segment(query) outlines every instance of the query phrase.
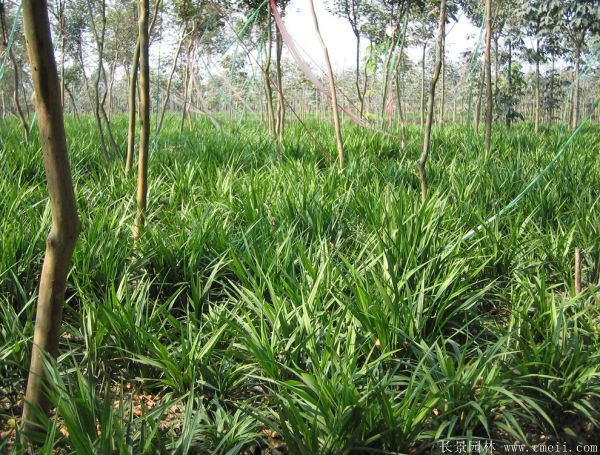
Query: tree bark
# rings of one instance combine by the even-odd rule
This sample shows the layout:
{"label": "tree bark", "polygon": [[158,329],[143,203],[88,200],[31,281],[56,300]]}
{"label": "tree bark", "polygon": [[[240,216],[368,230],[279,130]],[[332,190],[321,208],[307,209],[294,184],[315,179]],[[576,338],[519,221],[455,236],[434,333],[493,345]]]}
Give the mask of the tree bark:
{"label": "tree bark", "polygon": [[356,55],[355,80],[355,84],[357,92],[359,103],[359,111],[361,119],[364,115],[364,97],[361,91],[360,80],[360,42],[361,44],[360,34],[359,30],[354,27],[353,26],[353,30],[356,37]]}
{"label": "tree bark", "polygon": [[365,106],[366,103],[366,95],[368,83],[368,75],[367,66],[369,61],[371,60],[373,52],[373,46],[370,46],[370,50],[368,59],[365,63],[363,82],[362,91],[361,95],[362,103],[363,115],[365,107],[368,109],[369,106]]}
{"label": "tree bark", "polygon": [[[87,5],[90,18],[90,23],[95,37],[98,53],[98,60],[97,73],[94,82],[94,115],[100,139],[101,146],[105,160],[108,161],[109,159],[108,149],[106,145],[106,141],[102,124],[100,105],[100,97],[99,86],[102,75],[103,66],[104,41],[106,26],[105,6],[106,6],[105,0],[102,0],[102,25],[101,31],[99,34],[95,24],[94,12],[90,0],[87,0]],[[82,65],[84,64],[82,59]]]}
{"label": "tree bark", "polygon": [[80,229],[68,157],[57,67],[54,56],[46,0],[23,0],[23,18],[28,54],[31,66],[40,138],[42,146],[52,218],[52,225],[47,241],[45,255],[41,274],[30,369],[23,414],[23,421],[27,431],[39,431],[35,409],[41,409],[45,414],[49,412],[50,404],[44,390],[45,383],[44,378],[43,358],[45,353],[57,357],[67,276],[73,252]]}
{"label": "tree bark", "polygon": [[109,123],[112,117],[113,103],[113,88],[115,79],[116,59],[117,56],[115,54],[115,58],[112,63],[110,71],[110,76],[107,95],[108,99],[108,107],[107,116]]}
{"label": "tree bark", "polygon": [[150,110],[151,106],[150,95],[149,47],[149,0],[139,0],[138,4],[139,24],[140,64],[140,102],[141,124],[140,139],[138,157],[137,209],[134,230],[134,243],[138,244],[140,239],[146,213],[147,199],[147,186],[148,163],[150,128]]}
{"label": "tree bark", "polygon": [[444,35],[442,43],[441,68],[441,95],[439,109],[439,118],[438,122],[441,126],[444,122],[445,106],[445,75],[446,71],[445,64],[445,37]]}
{"label": "tree bark", "polygon": [[427,43],[424,41],[422,51],[421,74],[421,85],[420,108],[420,127],[423,128],[425,123],[425,67],[426,51]]}
{"label": "tree bark", "polygon": [[177,67],[177,64],[181,50],[185,37],[185,25],[178,45],[171,70],[169,76],[167,83],[166,92],[162,110],[160,116],[157,129],[156,130],[157,137],[162,128],[163,123],[165,114],[167,109],[170,97],[170,90],[174,74]]}
{"label": "tree bark", "polygon": [[271,135],[275,136],[275,115],[273,105],[273,96],[270,77],[270,70],[272,58],[272,33],[271,10],[270,2],[267,4],[269,13],[267,23],[266,51],[265,60],[263,67],[264,88],[265,92],[267,108],[267,114],[268,130]]}
{"label": "tree bark", "polygon": [[22,109],[19,99],[19,89],[20,81],[19,70],[13,49],[11,47],[9,54],[10,59],[13,64],[14,74],[14,82],[13,101],[21,123],[23,129],[25,142],[29,144],[29,126]]}
{"label": "tree bark", "polygon": [[400,76],[398,72],[399,70],[397,67],[396,72],[396,93],[398,109],[400,123],[401,143],[401,148],[404,149],[406,145],[406,123],[405,118],[402,107],[402,95],[400,87]]}
{"label": "tree bark", "polygon": [[76,119],[79,120],[78,110],[77,107],[73,94],[66,84],[65,86],[65,90],[68,94],[70,98],[73,107],[73,111]]}
{"label": "tree bark", "polygon": [[445,30],[446,6],[446,0],[441,0],[440,5],[440,12],[438,24],[438,33],[436,51],[436,60],[434,72],[430,85],[428,104],[428,114],[424,134],[423,150],[419,162],[419,175],[421,186],[421,199],[423,203],[427,196],[428,187],[426,169],[426,165],[430,150],[430,141],[431,133],[434,117],[434,112],[435,90],[441,72],[443,45]]}
{"label": "tree bark", "polygon": [[127,151],[125,169],[125,176],[128,177],[130,173],[133,163],[135,147],[136,114],[136,100],[137,82],[140,50],[139,39],[138,39],[134,53],[131,72],[129,82],[129,91],[128,96],[129,102],[128,125],[128,134]]}
{"label": "tree bark", "polygon": [[486,0],[486,32],[485,53],[486,99],[485,135],[485,149],[486,153],[490,151],[492,130],[492,112],[493,106],[491,76],[491,44],[492,24],[491,26],[492,18],[492,0]]}
{"label": "tree bark", "polygon": [[186,114],[187,110],[187,105],[189,93],[191,85],[191,52],[192,42],[190,41],[186,50],[186,66],[185,70],[183,84],[184,82],[184,94],[182,112],[182,117],[180,122],[179,129],[180,134],[182,134],[185,123]]}
{"label": "tree bark", "polygon": [[335,83],[333,70],[331,64],[327,47],[320,33],[319,25],[314,6],[314,0],[310,0],[310,4],[313,22],[319,42],[323,51],[324,57],[328,72],[328,79],[330,91],[332,109],[335,132],[338,155],[338,162],[340,170],[344,168],[344,154],[343,141],[339,116]]}
{"label": "tree bark", "polygon": [[61,50],[61,76],[60,80],[61,88],[61,102],[64,112],[65,106],[65,15],[64,17],[65,9],[65,0],[61,0],[58,5],[59,11],[59,24],[60,28]]}
{"label": "tree bark", "polygon": [[512,124],[512,112],[513,108],[512,103],[512,42],[509,38],[508,43],[508,53],[507,82],[507,86],[508,96],[510,96],[511,101],[507,109],[505,121],[507,128],[510,128]]}
{"label": "tree bark", "polygon": [[482,66],[481,77],[479,78],[478,91],[476,108],[475,119],[475,130],[479,133],[479,128],[481,117],[481,108],[483,91],[485,84],[485,66],[486,65]]}
{"label": "tree bark", "polygon": [[[401,125],[401,148],[404,148],[406,144],[405,123],[401,104],[399,83],[400,71],[399,69],[404,50],[406,39],[407,29],[409,28],[405,22],[398,52],[398,57],[396,60],[393,70],[394,77],[396,81],[396,91],[398,108]],[[392,89],[393,79],[391,84],[390,82],[390,92]],[[391,123],[391,118],[387,120]]]}
{"label": "tree bark", "polygon": [[284,138],[285,109],[283,93],[283,73],[281,65],[283,42],[281,34],[277,28],[276,35],[276,68],[277,90],[277,111],[276,134],[277,145],[279,154],[281,153],[280,148]]}
{"label": "tree bark", "polygon": [[390,74],[390,69],[391,59],[395,49],[398,37],[398,36],[394,28],[392,39],[390,45],[389,51],[386,57],[383,68],[383,90],[382,97],[381,114],[381,118],[382,124],[385,120],[386,116],[386,106],[387,96],[389,96],[389,90],[388,90],[391,85],[389,82]]}
{"label": "tree bark", "polygon": [[[140,43],[138,38],[134,52],[132,63],[132,68],[129,83],[129,91],[128,95],[129,101],[128,132],[128,141],[125,170],[125,177],[129,176],[133,163],[135,148],[136,113],[136,94],[138,89],[137,84],[139,60],[140,48]],[[150,25],[149,34],[151,34],[154,28],[156,22],[161,1],[157,0],[154,8],[152,21]]]}
{"label": "tree bark", "polygon": [[[20,80],[19,67],[14,52],[13,47],[8,49],[10,60],[13,66],[14,76],[13,98],[13,102],[24,132],[24,139],[27,144],[29,141],[29,126],[22,109],[19,98],[19,92]],[[4,36],[2,38],[6,41],[7,26],[5,14],[1,10],[2,14],[0,14],[1,24]],[[4,8],[3,4],[0,5]]]}
{"label": "tree bark", "polygon": [[573,101],[572,113],[571,122],[571,128],[574,129],[577,127],[579,119],[579,106],[580,88],[579,77],[580,69],[581,49],[581,45],[578,44],[576,49],[575,68],[575,76],[574,74],[575,82]]}
{"label": "tree bark", "polygon": [[539,60],[540,62],[539,47],[539,39],[536,42],[536,50],[535,73],[535,106],[534,129],[536,134],[538,134],[540,125],[541,110],[540,91],[540,67]]}

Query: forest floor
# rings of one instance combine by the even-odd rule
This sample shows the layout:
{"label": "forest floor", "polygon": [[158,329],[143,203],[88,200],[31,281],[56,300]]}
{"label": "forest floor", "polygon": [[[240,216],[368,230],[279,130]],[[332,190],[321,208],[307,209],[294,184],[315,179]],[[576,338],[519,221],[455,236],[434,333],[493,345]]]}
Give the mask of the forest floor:
{"label": "forest floor", "polygon": [[[37,453],[143,453],[286,454],[439,453],[492,444],[496,453],[511,453],[503,444],[522,443],[531,451],[543,444],[561,444],[561,452],[599,443],[600,313],[600,125],[584,126],[557,165],[510,211],[466,241],[463,236],[509,203],[550,161],[571,132],[556,125],[535,136],[530,124],[495,130],[491,154],[483,152],[481,135],[461,125],[434,130],[429,171],[430,193],[425,204],[420,203],[416,163],[423,139],[416,127],[409,128],[407,148],[400,150],[396,139],[345,125],[347,167],[341,173],[335,165],[333,128],[318,121],[308,122],[321,147],[298,125],[288,125],[283,156],[278,158],[262,124],[228,122],[221,133],[201,118],[179,135],[177,119],[171,116],[150,154],[148,214],[139,248],[133,249],[132,230],[135,207],[135,175],[125,179],[123,150],[112,152],[110,161],[104,160],[92,118],[67,119],[67,133],[82,229],[69,278],[59,359],[46,361],[55,413],[46,421],[48,432]],[[27,373],[38,283],[50,215],[38,137],[25,146],[17,122],[0,121],[0,451],[24,452],[15,438]],[[574,248],[582,249],[584,289],[577,295],[574,289]],[[126,119],[118,117],[114,127],[117,144],[126,144]]]}

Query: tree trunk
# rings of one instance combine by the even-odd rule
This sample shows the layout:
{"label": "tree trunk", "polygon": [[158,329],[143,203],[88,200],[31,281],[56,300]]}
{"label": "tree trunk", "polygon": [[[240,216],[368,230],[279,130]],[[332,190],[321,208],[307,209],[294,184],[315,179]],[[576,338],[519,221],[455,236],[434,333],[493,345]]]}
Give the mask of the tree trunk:
{"label": "tree trunk", "polygon": [[475,121],[475,128],[478,133],[479,128],[481,117],[481,108],[483,91],[485,84],[485,66],[482,67],[481,75],[478,86],[478,91],[476,108]]}
{"label": "tree trunk", "polygon": [[404,149],[406,145],[406,123],[405,118],[402,107],[402,100],[400,86],[400,76],[398,73],[398,67],[396,70],[396,93],[398,109],[401,131],[401,148]]}
{"label": "tree trunk", "polygon": [[579,119],[580,101],[579,103],[580,89],[579,77],[580,69],[580,65],[581,47],[579,44],[576,49],[575,68],[574,80],[575,85],[574,89],[573,102],[571,122],[571,128],[574,129],[577,127]]}
{"label": "tree trunk", "polygon": [[[129,91],[128,95],[129,101],[128,132],[128,141],[125,170],[125,177],[129,176],[133,163],[135,147],[136,113],[136,93],[138,89],[137,84],[140,49],[140,43],[138,38],[134,52],[132,63],[132,68],[129,83]],[[149,34],[151,34],[154,28],[156,22],[161,1],[157,0],[154,7],[152,23],[150,25]]]}
{"label": "tree trunk", "polygon": [[485,54],[486,87],[486,107],[485,130],[485,149],[486,153],[490,151],[492,130],[492,111],[493,107],[491,77],[491,40],[492,28],[491,24],[492,20],[492,0],[486,0],[486,31]]}
{"label": "tree trunk", "polygon": [[456,103],[456,99],[454,99],[453,102],[452,119],[452,123],[455,124],[456,124],[457,108]]}
{"label": "tree trunk", "polygon": [[498,52],[499,44],[499,38],[497,35],[493,37],[494,45],[494,82],[493,87],[494,87],[496,91],[498,86],[499,80],[499,50]]}
{"label": "tree trunk", "polygon": [[392,56],[395,50],[396,44],[398,37],[397,33],[394,30],[389,50],[384,63],[383,72],[383,91],[382,95],[381,118],[381,122],[384,123],[386,116],[386,108],[387,96],[389,96],[389,87],[392,85],[389,83],[390,73],[390,65]]}
{"label": "tree trunk", "polygon": [[176,52],[171,70],[169,76],[167,83],[166,92],[162,110],[160,116],[156,131],[157,138],[162,128],[163,123],[164,119],[165,113],[167,109],[170,97],[170,90],[172,82],[173,77],[176,69],[178,60],[185,37],[185,27],[184,27]]}
{"label": "tree trunk", "polygon": [[425,122],[425,66],[426,50],[427,44],[425,41],[423,44],[422,56],[421,69],[421,85],[420,108],[420,125],[423,129]]}
{"label": "tree trunk", "polygon": [[[398,56],[395,63],[393,70],[393,77],[396,81],[397,100],[398,108],[401,124],[401,148],[404,148],[406,144],[405,128],[401,105],[400,94],[399,82],[398,82],[400,74],[399,67],[400,69],[400,63],[403,55],[406,38],[407,31],[408,27],[407,21],[404,25],[403,31],[398,51]],[[390,85],[390,92],[392,89],[393,79]],[[391,118],[387,120],[391,123]]]}
{"label": "tree trunk", "polygon": [[328,72],[328,77],[330,92],[333,117],[336,139],[338,154],[338,161],[340,170],[344,168],[344,152],[340,121],[338,111],[337,97],[333,71],[329,57],[328,49],[321,35],[317,18],[314,6],[314,0],[310,0],[310,4],[313,21],[317,36],[323,51],[324,57]]}
{"label": "tree trunk", "polygon": [[508,42],[508,57],[507,80],[507,87],[508,95],[510,98],[510,103],[507,109],[505,121],[507,128],[510,128],[512,124],[512,112],[513,108],[512,89],[512,43],[510,39]]}
{"label": "tree trunk", "polygon": [[368,77],[367,66],[369,61],[371,60],[373,51],[373,46],[370,46],[370,49],[369,56],[365,64],[363,81],[362,92],[361,96],[363,108],[363,115],[364,113],[364,108],[367,107],[367,110],[369,106],[365,106],[366,102],[366,95],[368,83]]}
{"label": "tree trunk", "polygon": [[275,115],[273,105],[273,96],[270,77],[270,71],[272,56],[272,33],[271,10],[270,2],[268,4],[268,8],[269,14],[267,24],[266,51],[265,60],[263,68],[264,86],[265,94],[266,98],[268,130],[271,135],[275,137]]}
{"label": "tree trunk", "polygon": [[430,150],[430,140],[434,114],[435,89],[441,72],[443,45],[445,30],[446,4],[446,0],[441,0],[440,7],[440,12],[438,26],[438,32],[436,52],[436,59],[434,73],[430,84],[428,104],[428,115],[424,133],[423,150],[419,162],[419,175],[421,186],[421,200],[424,202],[427,196],[428,187],[426,171],[426,165]]}
{"label": "tree trunk", "polygon": [[[10,60],[13,66],[14,74],[13,102],[24,132],[24,139],[27,144],[29,141],[29,126],[22,109],[19,99],[19,92],[20,80],[19,69],[14,52],[13,47],[8,49]],[[0,15],[2,29],[6,35],[7,26],[5,14],[4,13]],[[4,8],[3,3],[1,8]],[[16,17],[15,20],[19,20]]]}
{"label": "tree trunk", "polygon": [[182,113],[182,117],[180,122],[179,131],[180,135],[183,131],[185,122],[187,106],[189,92],[191,85],[190,83],[191,79],[191,51],[192,43],[191,40],[187,47],[186,54],[186,67],[184,75],[184,95]]}
{"label": "tree trunk", "polygon": [[109,123],[112,117],[113,101],[113,89],[115,77],[116,59],[115,55],[115,59],[112,63],[110,71],[110,76],[107,95],[108,99],[108,107],[107,116]]}
{"label": "tree trunk", "polygon": [[139,39],[138,39],[134,53],[131,72],[129,82],[129,91],[128,95],[129,101],[128,128],[128,138],[125,171],[125,176],[128,177],[132,168],[133,164],[135,145],[136,117],[136,98],[138,70],[139,63],[140,47]]}
{"label": "tree trunk", "polygon": [[13,101],[21,123],[23,129],[25,142],[29,144],[29,126],[22,109],[19,99],[19,87],[20,83],[19,70],[14,53],[12,47],[9,52],[10,59],[13,64],[14,72],[14,82]]}
{"label": "tree trunk", "polygon": [[139,0],[138,4],[139,24],[140,62],[140,102],[141,124],[140,139],[138,157],[137,207],[134,230],[134,243],[138,245],[144,223],[147,201],[147,182],[150,128],[150,110],[151,106],[150,91],[149,50],[149,0]]}
{"label": "tree trunk", "polygon": [[80,229],[68,157],[57,68],[54,56],[46,0],[23,0],[23,18],[28,54],[31,66],[33,84],[36,96],[35,106],[38,117],[40,139],[42,146],[52,218],[52,224],[46,245],[46,250],[41,274],[29,376],[23,413],[23,421],[27,431],[38,431],[36,409],[40,409],[47,414],[51,407],[45,391],[43,359],[45,353],[57,357],[67,276],[73,252]]}
{"label": "tree trunk", "polygon": [[442,44],[441,67],[441,95],[439,109],[439,118],[438,122],[441,126],[444,122],[445,104],[445,75],[446,71],[445,64],[445,37],[444,35]]}
{"label": "tree trunk", "polygon": [[[105,0],[102,0],[102,25],[101,32],[98,33],[94,20],[94,12],[90,0],[87,0],[87,4],[90,20],[92,30],[95,37],[98,53],[98,61],[97,72],[94,84],[94,113],[102,150],[106,161],[109,161],[109,156],[103,129],[102,124],[100,105],[100,94],[99,87],[102,76],[103,65],[104,39],[106,26],[105,7]],[[84,65],[83,58],[81,64]]]}
{"label": "tree trunk", "polygon": [[539,53],[539,39],[536,42],[536,51],[535,74],[535,106],[534,129],[536,134],[538,134],[540,125],[541,110],[540,91],[540,66],[539,62],[540,58]]}
{"label": "tree trunk", "polygon": [[65,106],[65,18],[64,14],[65,10],[65,0],[61,0],[59,3],[59,22],[60,28],[61,50],[61,76],[60,80],[61,88],[61,102],[64,112]]}
{"label": "tree trunk", "polygon": [[285,111],[283,92],[283,74],[281,64],[283,46],[283,42],[281,34],[277,28],[276,35],[276,68],[277,90],[277,112],[276,135],[278,153],[280,153],[280,148],[283,141],[284,133]]}
{"label": "tree trunk", "polygon": [[77,107],[73,94],[66,84],[65,86],[65,89],[69,96],[73,107],[73,111],[75,116],[77,120],[79,120],[78,111]]}
{"label": "tree trunk", "polygon": [[357,94],[359,102],[359,111],[361,119],[364,115],[364,97],[361,91],[360,80],[360,44],[361,42],[359,29],[353,28],[356,39],[356,56],[355,79],[355,85],[357,90]]}

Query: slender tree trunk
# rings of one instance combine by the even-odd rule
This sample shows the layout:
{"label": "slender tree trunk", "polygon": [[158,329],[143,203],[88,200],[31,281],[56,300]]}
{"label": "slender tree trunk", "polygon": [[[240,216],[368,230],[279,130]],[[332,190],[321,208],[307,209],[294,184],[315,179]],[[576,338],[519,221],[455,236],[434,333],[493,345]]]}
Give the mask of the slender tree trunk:
{"label": "slender tree trunk", "polygon": [[[109,161],[109,156],[103,129],[102,124],[100,105],[100,94],[99,87],[102,76],[103,62],[104,42],[106,18],[105,15],[105,0],[102,0],[102,15],[101,31],[99,34],[94,21],[94,12],[90,0],[87,0],[87,4],[91,27],[95,37],[98,53],[98,58],[97,73],[94,82],[94,113],[102,150],[106,161]],[[84,64],[83,59],[81,59],[82,66]]]}
{"label": "slender tree trunk", "polygon": [[190,103],[190,109],[194,107],[195,110],[201,114],[206,116],[210,120],[213,125],[219,132],[223,131],[221,126],[213,115],[204,108],[204,103],[202,97],[201,88],[199,83],[193,71],[190,75],[191,79],[192,86],[195,87],[197,96],[198,106],[193,106]]}
{"label": "slender tree trunk", "polygon": [[[19,92],[20,80],[19,67],[14,53],[13,46],[8,51],[10,60],[13,66],[14,76],[13,102],[24,132],[24,139],[27,144],[29,141],[29,126],[22,109],[19,98]],[[1,24],[4,36],[2,40],[6,40],[7,26],[6,19],[3,9],[0,15]],[[0,4],[4,9],[4,3]]]}
{"label": "slender tree trunk", "polygon": [[[129,80],[129,90],[128,95],[129,103],[128,126],[128,137],[125,170],[125,176],[128,177],[132,168],[135,151],[136,112],[136,94],[138,89],[137,84],[140,49],[140,43],[138,38],[134,52],[131,72]],[[154,7],[152,23],[150,25],[149,34],[151,34],[154,28],[157,19],[161,1],[157,0]]]}
{"label": "slender tree trunk", "polygon": [[475,119],[475,128],[478,133],[479,128],[481,117],[481,110],[483,91],[485,84],[485,66],[486,65],[482,66],[481,76],[479,80],[478,90]]}
{"label": "slender tree trunk", "polygon": [[[552,102],[549,109],[548,118],[548,124],[555,125],[557,117],[560,113],[560,107],[554,106]],[[549,91],[550,91],[549,95],[550,99],[554,99],[554,94],[556,90],[556,85],[554,70],[554,58],[552,58],[552,78],[550,84]]]}
{"label": "slender tree trunk", "polygon": [[394,31],[388,54],[385,60],[383,70],[383,91],[382,95],[381,116],[381,121],[384,122],[386,117],[386,106],[387,96],[389,96],[389,86],[392,86],[389,82],[390,74],[390,69],[391,59],[395,49],[398,37],[397,33]]}
{"label": "slender tree trunk", "polygon": [[14,74],[14,82],[13,101],[21,123],[23,129],[25,142],[29,144],[29,126],[22,109],[19,99],[19,91],[20,79],[19,70],[14,53],[11,48],[9,53],[10,59],[13,64]]}
{"label": "slender tree trunk", "polygon": [[439,109],[439,123],[441,126],[444,122],[445,106],[445,75],[446,71],[445,64],[445,35],[442,40],[442,45],[441,68],[441,95]]}
{"label": "slender tree trunk", "polygon": [[109,82],[107,95],[108,99],[108,107],[107,116],[109,123],[112,117],[113,99],[113,89],[115,77],[116,59],[116,54],[115,59],[112,63],[110,71],[110,78]]}
{"label": "slender tree trunk", "polygon": [[496,92],[499,84],[499,67],[500,69],[499,60],[499,39],[497,35],[493,37],[494,45],[494,81],[493,85],[494,89],[494,92]]}
{"label": "slender tree trunk", "polygon": [[492,130],[492,112],[493,106],[491,76],[491,40],[492,28],[491,24],[492,20],[492,0],[486,0],[486,21],[485,19],[486,26],[485,59],[486,83],[486,107],[485,130],[485,149],[486,153],[490,151]]}
{"label": "slender tree trunk", "polygon": [[[404,148],[406,144],[406,134],[405,130],[404,117],[402,113],[402,109],[400,97],[399,79],[400,77],[400,63],[402,59],[403,54],[406,40],[407,28],[408,30],[407,23],[405,23],[403,30],[398,52],[398,58],[397,58],[393,69],[394,77],[396,81],[397,100],[398,108],[401,124],[401,148]],[[391,83],[390,85],[390,92],[391,90]],[[392,120],[388,119],[390,121]]]}
{"label": "slender tree trunk", "polygon": [[363,117],[364,115],[364,99],[363,95],[361,91],[360,78],[360,43],[361,45],[360,31],[353,26],[353,30],[356,37],[356,50],[355,83],[356,89],[359,102],[359,108],[360,116]]}
{"label": "slender tree trunk", "polygon": [[574,129],[577,127],[579,119],[579,114],[580,106],[579,108],[580,86],[579,80],[580,66],[581,47],[582,46],[578,45],[576,50],[575,67],[574,81],[575,85],[574,90],[572,111],[571,124],[571,128]]}
{"label": "slender tree trunk", "polygon": [[402,107],[402,100],[401,95],[402,95],[400,87],[400,76],[398,73],[398,69],[397,67],[396,82],[396,93],[398,109],[400,122],[401,132],[401,148],[404,149],[406,145],[406,123],[405,118]]}
{"label": "slender tree trunk", "polygon": [[270,2],[268,5],[269,14],[267,22],[266,52],[265,61],[263,67],[264,87],[267,107],[268,127],[269,133],[274,137],[276,133],[275,128],[275,116],[273,104],[273,96],[270,75],[270,71],[272,56],[272,33],[271,10]]}
{"label": "slender tree trunk", "polygon": [[511,101],[508,107],[506,115],[505,121],[507,128],[510,128],[512,124],[512,112],[513,108],[512,91],[512,42],[510,39],[508,42],[508,56],[507,79],[507,86],[508,94],[511,98]]}
{"label": "slender tree trunk", "polygon": [[179,129],[180,134],[183,133],[183,129],[184,127],[186,114],[188,94],[189,90],[190,70],[190,57],[191,59],[190,53],[191,43],[187,46],[186,57],[186,64],[183,81],[183,85],[184,91],[183,98],[182,117],[180,122]]}
{"label": "slender tree trunk", "polygon": [[452,123],[455,124],[456,124],[457,118],[457,110],[456,99],[454,99],[453,102],[452,119]]}
{"label": "slender tree trunk", "polygon": [[65,86],[65,90],[69,96],[73,107],[73,111],[76,118],[77,119],[79,119],[77,106],[73,94],[66,84]]}
{"label": "slender tree trunk", "polygon": [[61,76],[60,80],[61,88],[61,102],[64,111],[65,105],[65,14],[64,16],[65,8],[65,0],[61,0],[59,3],[59,20],[60,28],[61,50]]}
{"label": "slender tree trunk", "polygon": [[102,100],[100,104],[100,112],[106,124],[106,131],[111,144],[112,149],[119,153],[120,153],[120,149],[115,140],[107,113],[104,106],[106,97],[108,92],[105,92],[103,96]]}
{"label": "slender tree trunk", "polygon": [[539,39],[536,42],[536,51],[535,74],[535,106],[534,129],[536,134],[538,134],[540,125],[541,110],[540,91],[540,82],[539,45]]}
{"label": "slender tree trunk", "polygon": [[[283,42],[281,34],[277,28],[276,37],[276,68],[277,90],[277,112],[276,135],[278,149],[280,148],[283,141],[284,133],[285,113],[285,109],[283,93],[283,73],[281,65],[282,52],[283,48]],[[279,149],[277,153],[281,153]]]}
{"label": "slender tree trunk", "polygon": [[370,46],[369,56],[366,63],[365,64],[363,81],[362,92],[361,96],[363,109],[363,116],[364,114],[364,108],[366,107],[368,111],[368,106],[364,106],[366,105],[366,95],[368,83],[368,75],[367,66],[369,61],[371,60],[373,52],[373,46]]}
{"label": "slender tree trunk", "polygon": [[138,5],[139,25],[140,61],[140,103],[141,123],[140,140],[138,156],[137,210],[136,214],[134,230],[134,243],[138,245],[143,226],[146,212],[147,198],[147,190],[148,186],[147,182],[150,128],[150,110],[151,106],[150,93],[149,47],[149,0],[139,0]]}
{"label": "slender tree trunk", "polygon": [[36,98],[35,102],[47,180],[52,219],[52,226],[47,239],[45,255],[41,274],[29,376],[24,404],[23,421],[27,431],[38,431],[36,409],[40,409],[47,414],[51,407],[44,389],[44,353],[57,357],[67,276],[73,252],[80,229],[68,157],[60,93],[60,87],[53,50],[46,0],[23,0],[23,18],[28,54],[32,70],[32,77]]}
{"label": "slender tree trunk", "polygon": [[428,187],[426,171],[426,165],[430,150],[430,143],[431,133],[434,117],[435,90],[440,75],[442,63],[443,44],[445,31],[446,0],[441,0],[440,5],[440,12],[438,26],[438,32],[436,52],[436,60],[434,72],[430,85],[428,104],[428,114],[424,134],[423,150],[419,162],[419,176],[421,184],[421,200],[424,202],[427,196]]}
{"label": "slender tree trunk", "polygon": [[330,91],[333,116],[338,154],[338,161],[340,170],[344,168],[344,152],[340,121],[339,117],[335,82],[333,70],[331,64],[327,47],[324,42],[320,32],[319,25],[314,6],[314,1],[310,0],[310,4],[313,21],[317,36],[323,51],[324,57],[328,72],[328,78]]}
{"label": "slender tree trunk", "polygon": [[176,52],[171,70],[168,78],[165,97],[156,132],[157,136],[160,132],[162,128],[163,123],[165,114],[167,109],[170,97],[170,91],[173,77],[176,70],[179,56],[181,52],[182,47],[185,37],[185,27],[184,27]]}
{"label": "slender tree trunk", "polygon": [[127,151],[125,169],[125,176],[128,177],[132,168],[133,164],[135,149],[136,114],[136,100],[138,69],[139,64],[140,46],[139,39],[138,39],[134,52],[132,63],[132,67],[129,82],[128,100],[129,104],[128,123],[128,134]]}
{"label": "slender tree trunk", "polygon": [[425,67],[426,51],[427,43],[424,41],[422,51],[421,74],[421,86],[420,109],[420,125],[423,129],[425,122]]}

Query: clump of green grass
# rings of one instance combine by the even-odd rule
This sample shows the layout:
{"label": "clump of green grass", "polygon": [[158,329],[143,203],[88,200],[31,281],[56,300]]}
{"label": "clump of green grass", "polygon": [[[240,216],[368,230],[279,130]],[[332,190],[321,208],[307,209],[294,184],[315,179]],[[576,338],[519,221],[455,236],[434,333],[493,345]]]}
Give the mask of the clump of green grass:
{"label": "clump of green grass", "polygon": [[[258,122],[226,123],[221,134],[205,119],[195,119],[193,129],[179,136],[176,118],[169,117],[150,157],[149,213],[139,250],[132,249],[135,179],[124,179],[121,156],[104,162],[91,119],[66,122],[73,172],[83,230],[75,251],[67,295],[61,357],[47,364],[56,412],[46,423],[49,430],[40,454],[59,449],[67,453],[257,453],[266,448],[297,454],[400,453],[431,450],[444,438],[529,440],[532,431],[574,436],[575,429],[563,431],[565,417],[597,425],[598,367],[597,298],[600,258],[597,138],[598,126],[586,126],[556,168],[510,213],[464,243],[461,236],[504,206],[545,165],[565,136],[557,127],[534,138],[527,124],[496,132],[492,154],[485,156],[476,145],[468,149],[465,128],[451,125],[435,132],[430,168],[431,196],[421,205],[415,163],[419,150],[419,131],[410,129],[409,147],[401,151],[394,139],[346,126],[348,165],[342,174],[324,158],[299,125],[289,125],[283,157],[277,159],[271,141]],[[17,402],[26,380],[36,295],[45,237],[50,221],[38,142],[23,146],[18,124],[4,120],[1,128],[0,198],[0,394],[12,404],[0,411],[2,423],[18,413]],[[572,258],[575,246],[584,251],[584,292],[574,295]],[[127,386],[153,397],[153,409],[144,409]],[[314,125],[321,143],[333,145],[330,127]],[[116,135],[123,141],[126,121],[117,119]]]}

